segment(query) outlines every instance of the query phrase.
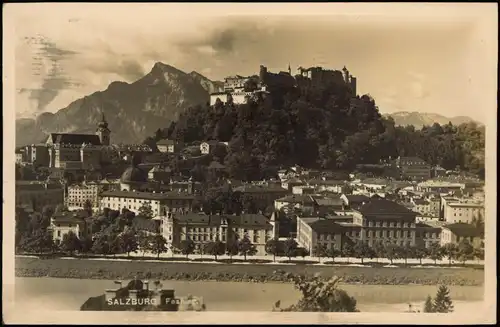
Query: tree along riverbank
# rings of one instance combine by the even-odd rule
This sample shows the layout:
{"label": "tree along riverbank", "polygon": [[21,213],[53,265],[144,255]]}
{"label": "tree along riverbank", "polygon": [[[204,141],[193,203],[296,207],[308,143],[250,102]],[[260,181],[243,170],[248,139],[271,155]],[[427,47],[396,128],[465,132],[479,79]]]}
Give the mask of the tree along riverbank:
{"label": "tree along riverbank", "polygon": [[377,267],[345,266],[278,264],[236,264],[183,262],[120,261],[88,259],[64,259],[58,258],[44,259],[25,257],[16,257],[15,273],[17,277],[48,277],[94,279],[131,279],[135,277],[149,279],[200,281],[208,280],[250,282],[290,282],[290,274],[314,275],[318,273],[326,278],[336,275],[343,278],[343,283],[352,284],[397,285],[413,284],[426,285],[434,285],[439,284],[477,286],[484,284],[484,270],[464,267],[443,268]]}

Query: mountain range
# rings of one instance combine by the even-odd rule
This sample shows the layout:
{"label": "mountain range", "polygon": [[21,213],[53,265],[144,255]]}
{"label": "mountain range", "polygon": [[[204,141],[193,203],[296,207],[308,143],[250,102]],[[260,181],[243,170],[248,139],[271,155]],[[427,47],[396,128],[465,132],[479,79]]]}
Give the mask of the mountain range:
{"label": "mountain range", "polygon": [[463,123],[475,122],[472,118],[464,116],[458,116],[449,118],[438,114],[432,113],[410,112],[394,112],[396,113],[386,114],[384,116],[389,116],[393,118],[396,125],[403,126],[412,125],[419,129],[426,125],[428,126],[438,122],[441,125],[447,124],[450,122],[454,125],[459,125]]}
{"label": "mountain range", "polygon": [[215,82],[196,72],[186,73],[168,65],[158,62],[153,67],[151,71],[140,79],[132,83],[120,82],[113,82],[103,91],[99,91],[70,103],[66,108],[61,109],[55,113],[42,113],[35,119],[24,118],[16,120],[16,146],[41,142],[51,132],[72,133],[94,133],[103,113],[108,121],[111,132],[111,143],[140,143],[157,129],[168,127],[169,123],[177,118],[180,113],[190,106],[208,103],[210,93],[220,91],[223,87],[223,82]]}
{"label": "mountain range", "polygon": [[[94,133],[103,112],[112,132],[111,137],[111,143],[141,143],[146,137],[150,136],[159,128],[164,128],[188,107],[208,103],[210,93],[223,91],[223,82],[211,80],[197,72],[185,73],[172,66],[157,62],[149,73],[133,83],[114,81],[103,91],[99,91],[74,101],[64,108],[54,113],[42,113],[36,119],[24,118],[16,120],[16,146],[42,142],[50,132],[69,133]],[[400,112],[391,114],[397,125],[413,125],[418,128],[437,122],[444,125],[450,121],[456,124],[473,120],[467,117],[447,118],[438,114],[409,112]]]}

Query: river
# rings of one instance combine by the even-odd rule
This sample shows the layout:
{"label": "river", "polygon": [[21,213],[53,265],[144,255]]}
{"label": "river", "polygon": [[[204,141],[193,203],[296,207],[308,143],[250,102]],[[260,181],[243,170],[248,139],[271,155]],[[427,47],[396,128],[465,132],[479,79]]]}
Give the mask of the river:
{"label": "river", "polygon": [[[162,282],[164,288],[173,288],[178,296],[184,296],[190,294],[203,297],[209,311],[269,311],[277,300],[281,300],[282,307],[295,303],[300,298],[300,294],[291,284],[271,283],[220,282],[212,281],[169,281]],[[80,306],[90,297],[103,294],[104,290],[115,286],[112,280],[99,280],[81,279],[16,277],[15,294],[15,304],[21,302],[26,309],[32,308],[54,310],[79,310]],[[359,310],[363,312],[400,312],[408,309],[408,303],[421,306],[427,295],[434,296],[437,290],[437,286],[420,285],[354,285],[341,285],[349,294],[357,299]],[[455,304],[456,309],[466,306],[469,311],[474,306],[480,306],[483,300],[484,286],[453,286],[450,290],[451,297]]]}

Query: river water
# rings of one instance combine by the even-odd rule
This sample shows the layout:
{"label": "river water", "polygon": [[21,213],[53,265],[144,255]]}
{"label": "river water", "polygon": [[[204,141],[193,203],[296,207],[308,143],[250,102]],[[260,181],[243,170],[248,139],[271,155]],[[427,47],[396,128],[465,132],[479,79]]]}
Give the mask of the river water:
{"label": "river water", "polygon": [[[208,311],[270,311],[274,303],[280,300],[283,307],[293,304],[300,298],[300,293],[290,284],[268,283],[221,282],[211,281],[162,281],[163,288],[173,288],[178,296],[194,295],[203,297]],[[99,280],[81,279],[16,277],[14,298],[16,305],[21,302],[27,310],[31,308],[53,310],[79,310],[80,306],[90,297],[101,295],[106,288],[115,288],[114,280]],[[363,312],[401,312],[407,310],[409,302],[415,307],[421,307],[427,295],[435,296],[438,286],[418,285],[342,285],[341,287],[357,300],[359,310]],[[450,294],[455,306],[455,311],[462,310],[475,310],[483,305],[484,286],[450,286]]]}

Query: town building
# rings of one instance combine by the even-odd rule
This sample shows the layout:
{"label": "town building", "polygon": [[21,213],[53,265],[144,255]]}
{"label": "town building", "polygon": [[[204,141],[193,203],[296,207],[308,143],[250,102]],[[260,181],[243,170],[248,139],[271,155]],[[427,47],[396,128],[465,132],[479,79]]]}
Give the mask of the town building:
{"label": "town building", "polygon": [[293,186],[292,189],[292,194],[299,195],[310,195],[316,193],[316,189],[314,187],[308,186],[301,185],[297,186]]}
{"label": "town building", "polygon": [[342,72],[333,70],[326,70],[321,67],[312,67],[307,69],[300,67],[298,69],[298,74],[304,78],[308,78],[314,83],[322,83],[326,81],[344,82],[345,84],[349,86],[352,92],[353,96],[357,96],[357,78],[350,74],[347,68],[344,65]]}
{"label": "town building", "polygon": [[47,205],[55,207],[56,206],[64,203],[64,189],[62,185],[56,183],[38,182],[16,181],[16,187],[15,191],[16,205],[28,209],[36,211],[40,211],[43,207]]}
{"label": "town building", "polygon": [[316,204],[313,198],[309,195],[298,195],[292,194],[294,195],[288,195],[284,197],[274,200],[274,206],[275,210],[283,210],[286,212],[293,208],[311,212],[315,211]]}
{"label": "town building", "polygon": [[178,248],[183,240],[189,239],[194,242],[199,253],[204,244],[218,240],[227,244],[246,237],[256,246],[257,251],[257,255],[265,255],[265,244],[270,240],[274,238],[274,227],[271,221],[264,216],[260,214],[222,215],[208,215],[204,213],[199,213],[192,212],[185,214],[181,213],[175,214],[169,214],[163,217],[161,230],[162,234],[170,245]]}
{"label": "town building", "polygon": [[392,243],[402,246],[413,246],[416,242],[416,213],[395,202],[382,199],[372,199],[371,201],[354,210],[353,224],[361,227],[361,232],[358,240],[365,241],[371,246],[377,241],[381,241],[384,243]]}
{"label": "town building", "polygon": [[421,246],[426,248],[430,248],[434,244],[441,244],[441,237],[442,225],[435,221],[428,221],[426,222],[416,222],[416,245]]}
{"label": "town building", "polygon": [[351,208],[353,209],[365,204],[369,202],[370,201],[370,197],[363,195],[342,194],[341,197],[342,201],[343,201],[346,208]]}
{"label": "town building", "polygon": [[329,214],[337,212],[335,211],[343,210],[345,207],[344,201],[342,200],[340,195],[333,195],[323,196],[313,195],[312,198],[314,199],[316,206],[316,210],[321,214]]}
{"label": "town building", "polygon": [[169,183],[172,176],[172,171],[170,167],[163,165],[156,165],[148,171],[148,180],[150,181],[154,181],[162,183]]}
{"label": "town building", "polygon": [[480,203],[460,201],[452,202],[446,204],[444,211],[444,218],[447,223],[472,223],[474,219],[484,218],[485,210],[484,205]]}
{"label": "town building", "polygon": [[332,180],[316,179],[312,179],[307,181],[307,185],[315,188],[317,192],[327,192],[336,193],[340,194],[346,191],[346,184],[344,181],[338,180]]}
{"label": "town building", "polygon": [[32,144],[26,146],[24,152],[24,157],[25,161],[31,164],[36,167],[39,166],[48,167],[50,163],[49,150],[46,144]]}
{"label": "town building", "polygon": [[425,199],[415,198],[413,198],[409,201],[414,205],[412,209],[412,210],[416,212],[419,216],[431,216],[431,207],[430,202]]}
{"label": "town building", "polygon": [[282,188],[292,192],[294,187],[299,186],[305,186],[305,182],[303,180],[296,178],[290,178],[288,179],[282,180],[281,185]]}
{"label": "town building", "polygon": [[317,246],[323,246],[327,249],[333,248],[340,251],[341,250],[346,238],[345,232],[345,228],[341,225],[332,220],[318,217],[297,217],[297,242],[299,246],[305,248],[311,256],[314,255],[314,251]]}
{"label": "town building", "polygon": [[195,198],[193,195],[185,193],[175,192],[148,192],[126,191],[103,191],[100,196],[100,205],[101,209],[107,208],[120,211],[125,208],[137,214],[138,214],[141,207],[146,205],[151,207],[154,219],[159,219],[164,216],[169,212],[188,212],[192,210],[192,205]]}
{"label": "town building", "polygon": [[52,238],[56,244],[62,242],[65,235],[71,232],[73,232],[78,238],[82,238],[87,232],[87,228],[85,218],[80,212],[74,212],[67,211],[60,213],[56,213],[50,220],[49,230],[52,232]]}
{"label": "town building", "polygon": [[138,191],[143,190],[147,188],[148,182],[148,173],[144,170],[139,167],[140,160],[139,156],[135,156],[132,161],[131,166],[126,169],[122,174],[120,178],[120,191]]}
{"label": "town building", "polygon": [[202,142],[200,145],[200,153],[204,155],[213,153],[217,147],[223,147],[227,148],[228,147],[228,143],[226,142],[221,142],[214,140],[210,140],[212,141]]}
{"label": "town building", "polygon": [[98,183],[84,183],[80,184],[69,185],[67,188],[67,195],[65,201],[67,207],[71,210],[78,209],[82,209],[87,201],[89,201],[94,209],[99,208],[99,193],[105,188]]}
{"label": "town building", "polygon": [[483,240],[481,238],[481,232],[473,225],[465,223],[453,223],[451,224],[447,224],[442,227],[441,236],[441,246],[451,243],[452,244],[459,244],[462,239],[466,239],[474,246],[479,246]]}
{"label": "town building", "polygon": [[93,169],[100,169],[102,157],[102,147],[110,145],[110,131],[106,120],[103,113],[102,118],[97,127],[96,134],[51,133],[45,143],[48,152],[49,160],[49,167],[57,168],[69,171],[75,171]]}
{"label": "town building", "polygon": [[25,162],[25,149],[23,148],[19,148],[15,150],[16,164],[21,164]]}
{"label": "town building", "polygon": [[401,177],[404,179],[417,180],[426,180],[431,178],[431,166],[426,162],[420,158],[416,157],[398,157],[395,161],[396,166],[400,169],[401,173]]}
{"label": "town building", "polygon": [[260,185],[245,184],[234,188],[233,191],[241,193],[241,198],[243,203],[246,201],[253,201],[258,208],[265,208],[269,206],[273,206],[275,200],[283,197],[289,194],[289,192],[281,187],[274,186]]}
{"label": "town building", "polygon": [[181,143],[174,140],[168,139],[164,139],[157,142],[156,145],[158,149],[161,153],[175,153],[179,152],[182,148],[182,147]]}
{"label": "town building", "polygon": [[417,190],[424,192],[435,192],[441,194],[451,194],[452,192],[459,191],[465,189],[465,184],[463,183],[445,181],[435,180],[428,180],[423,182],[422,182],[417,185]]}

